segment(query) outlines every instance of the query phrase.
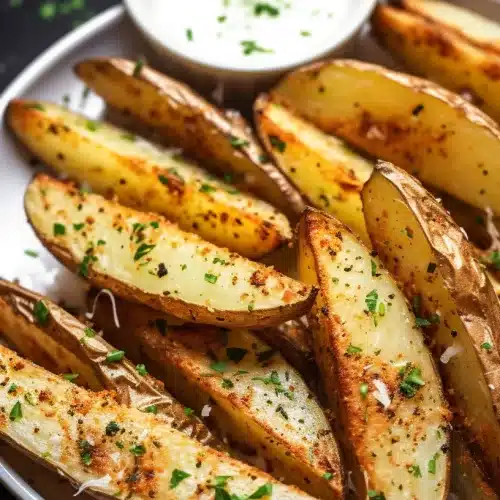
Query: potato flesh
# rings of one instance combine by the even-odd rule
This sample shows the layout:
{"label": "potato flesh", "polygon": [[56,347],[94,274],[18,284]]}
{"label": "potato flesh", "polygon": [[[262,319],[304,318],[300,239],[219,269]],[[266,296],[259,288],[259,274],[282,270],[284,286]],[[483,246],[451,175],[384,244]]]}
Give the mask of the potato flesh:
{"label": "potato flesh", "polygon": [[457,31],[465,36],[473,43],[485,46],[494,50],[500,51],[500,25],[497,23],[480,15],[475,12],[447,2],[428,0],[403,0],[403,4],[405,8],[446,27]]}
{"label": "potato flesh", "polygon": [[301,115],[324,131],[338,136],[375,157],[391,161],[415,175],[423,182],[449,193],[479,208],[491,207],[496,214],[500,214],[500,171],[492,167],[492,159],[500,155],[500,133],[494,122],[460,98],[429,82],[360,61],[338,60],[309,67],[292,73],[275,88],[273,96],[279,102],[286,102]]}
{"label": "potato flesh", "polygon": [[[415,325],[415,319],[397,286],[375,257],[340,224],[322,214],[304,215],[301,224],[300,276],[308,283],[317,281],[321,287],[311,321],[317,325],[314,331],[315,350],[331,405],[335,405],[337,390],[339,407],[346,430],[345,438],[352,446],[366,483],[365,489],[383,492],[386,498],[445,498],[448,486],[449,456],[441,451],[447,447],[447,408],[442,396],[441,384],[420,331]],[[407,398],[400,393],[399,386],[403,378],[400,373],[408,364],[420,369],[425,385],[419,389],[414,398]],[[377,304],[385,303],[385,315],[367,313],[367,298],[375,290],[378,295]],[[388,412],[375,397],[381,390],[374,384],[376,380],[383,382],[391,399]],[[436,457],[436,474],[428,472],[429,461]],[[348,354],[350,346],[361,349],[360,354]],[[361,384],[367,384],[367,396],[361,396]],[[372,276],[372,261],[377,265],[377,276]]]}
{"label": "potato flesh", "polygon": [[[457,307],[438,268],[434,273],[427,272],[429,264],[437,263],[436,256],[420,226],[397,189],[377,173],[368,184],[363,198],[368,230],[373,239],[374,247],[396,278],[405,288],[407,295],[419,295],[422,301],[423,311],[438,312],[440,319],[439,325],[434,326],[429,336],[432,340],[432,347],[437,359],[437,363],[446,387],[450,389],[447,393],[456,412],[459,421],[466,429],[471,440],[481,447],[480,459],[488,462],[490,470],[496,474],[500,473],[498,461],[498,451],[500,447],[500,428],[492,403],[491,390],[485,377],[483,368],[476,351],[483,342],[492,342],[492,337],[488,333],[488,326],[481,331],[483,337],[472,339],[457,311]],[[439,361],[441,355],[451,346],[462,349],[445,364]],[[456,265],[461,266],[460,256],[456,255]],[[473,312],[469,311],[468,316],[473,320]],[[465,284],[455,283],[452,285],[463,287]]]}
{"label": "potato flesh", "polygon": [[497,73],[500,66],[500,54],[490,53],[472,45],[458,35],[444,30],[441,26],[431,23],[416,15],[386,6],[379,6],[373,18],[374,32],[383,45],[412,72],[422,75],[456,92],[470,95],[472,102],[495,119],[500,119],[500,108],[496,97],[500,89]]}
{"label": "potato flesh", "polygon": [[[362,157],[350,150],[344,142],[332,136],[328,136],[284,107],[262,99],[262,108],[257,109],[256,118],[262,140],[282,170],[314,207],[322,209],[334,215],[359,235],[365,243],[369,243],[362,211],[360,192],[362,186],[368,179],[373,169],[373,165]],[[273,145],[271,141],[281,141],[282,149]]]}
{"label": "potato flesh", "polygon": [[[154,325],[160,317],[142,307],[118,301],[118,313],[124,325],[119,330],[112,324],[109,307],[100,303],[96,316],[97,323],[111,342],[123,349],[136,362],[143,360],[154,375],[161,379],[177,398],[200,414],[205,406],[210,408],[210,422],[239,449],[255,450],[260,457],[264,457],[269,468],[274,476],[289,484],[294,484],[315,497],[326,498],[340,498],[342,491],[342,474],[338,449],[329,424],[319,404],[300,375],[276,352],[249,330],[222,331],[208,326],[195,327],[188,325],[181,327],[167,326],[164,337]],[[236,362],[231,360],[230,352],[235,349],[244,350],[243,360]],[[324,473],[333,474],[330,480],[325,479]]]}
{"label": "potato flesh", "polygon": [[200,234],[204,239],[250,257],[258,258],[272,250],[291,237],[291,229],[285,216],[266,203],[250,195],[241,193],[232,186],[218,180],[201,168],[171,152],[162,149],[123,130],[107,124],[93,121],[59,106],[44,102],[11,101],[8,112],[9,122],[16,134],[36,156],[57,170],[81,182],[88,182],[94,191],[107,196],[115,194],[123,204],[147,211],[157,212],[178,223],[181,228]]}
{"label": "potato flesh", "polygon": [[[141,70],[139,75],[135,75],[136,62],[123,59],[111,58],[86,60],[76,66],[75,71],[81,79],[110,105],[133,116],[154,129],[161,136],[176,147],[181,147],[188,156],[195,158],[222,175],[229,173],[242,177],[246,185],[261,198],[269,202],[291,217],[297,216],[304,207],[303,201],[298,193],[275,166],[265,158],[261,147],[242,118],[231,119],[221,111],[213,106],[187,86],[145,66]],[[235,138],[241,144],[235,147],[234,142]]]}
{"label": "potato flesh", "polygon": [[[312,293],[310,288],[273,270],[204,241],[195,235],[184,232],[161,217],[136,211],[108,201],[97,195],[81,193],[69,185],[39,175],[28,187],[25,198],[25,205],[29,220],[46,245],[68,264],[82,273],[82,264],[87,259],[88,275],[104,287],[108,287],[120,295],[131,293],[136,300],[154,300],[152,307],[165,307],[170,314],[192,321],[201,314],[204,322],[247,324],[263,326],[280,322],[282,315],[299,316],[307,302],[295,312],[295,307]],[[54,235],[58,224],[64,227],[64,235]],[[78,224],[84,224],[83,228],[78,229]],[[97,260],[89,259],[89,253]]]}
{"label": "potato flesh", "polygon": [[[8,378],[8,383],[0,388],[0,404],[7,412],[0,421],[0,436],[19,445],[24,452],[34,455],[77,483],[109,476],[109,484],[95,489],[101,493],[110,497],[137,499],[149,498],[151,494],[164,499],[188,499],[199,489],[209,492],[209,484],[214,484],[216,476],[231,476],[226,490],[237,495],[251,494],[264,483],[272,483],[272,498],[287,499],[311,498],[299,490],[280,484],[267,475],[200,444],[181,433],[161,423],[154,415],[117,405],[109,392],[90,393],[20,358],[7,348],[0,346],[1,375]],[[174,468],[191,474],[173,489],[170,484]],[[81,448],[82,438],[91,445],[91,464],[84,466]],[[106,436],[106,428],[112,420],[127,431],[112,437]],[[22,417],[13,422],[8,416],[16,403],[20,401]],[[134,454],[129,449],[141,445],[145,447],[145,454]],[[33,405],[24,402],[27,393]],[[18,386],[14,391],[8,392],[12,384]],[[122,443],[123,448],[117,447],[116,442]]]}

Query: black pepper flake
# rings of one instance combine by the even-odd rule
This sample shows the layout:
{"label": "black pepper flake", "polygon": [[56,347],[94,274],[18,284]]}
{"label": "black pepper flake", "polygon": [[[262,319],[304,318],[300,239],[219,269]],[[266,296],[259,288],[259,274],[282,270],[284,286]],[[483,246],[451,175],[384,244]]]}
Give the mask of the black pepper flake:
{"label": "black pepper flake", "polygon": [[424,109],[424,105],[422,104],[418,104],[412,111],[412,115],[414,116],[418,116]]}
{"label": "black pepper flake", "polygon": [[160,263],[158,266],[157,275],[160,278],[162,278],[168,274],[168,271],[164,263]]}

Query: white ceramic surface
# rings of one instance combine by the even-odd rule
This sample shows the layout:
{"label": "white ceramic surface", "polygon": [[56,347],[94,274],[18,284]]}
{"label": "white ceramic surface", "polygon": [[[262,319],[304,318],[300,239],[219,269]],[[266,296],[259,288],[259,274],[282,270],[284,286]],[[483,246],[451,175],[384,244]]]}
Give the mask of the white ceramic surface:
{"label": "white ceramic surface", "polygon": [[[21,73],[0,97],[0,116],[4,113],[8,100],[18,96],[39,98],[61,102],[64,95],[70,95],[72,107],[94,118],[99,117],[104,109],[102,101],[92,94],[82,103],[83,84],[71,73],[74,63],[86,57],[99,56],[125,56],[132,59],[144,54],[155,65],[161,67],[161,62],[156,63],[147,46],[126,17],[122,7],[114,7],[79,28],[61,40],[38,58]],[[2,215],[2,228],[0,239],[0,276],[10,279],[23,276],[38,291],[58,298],[62,287],[75,301],[79,298],[80,283],[72,274],[62,268],[49,253],[44,250],[27,223],[23,208],[23,191],[35,171],[1,122],[0,123],[0,198],[0,208]],[[0,480],[22,500],[59,500],[72,498],[74,491],[71,486],[55,473],[48,471],[0,441]],[[351,49],[347,55],[395,67],[390,58],[379,49],[369,37],[363,36]],[[500,5],[492,0],[474,0],[474,8],[500,22]],[[37,280],[40,265],[50,272],[51,279],[43,281]],[[25,249],[34,249],[40,253],[35,265],[32,258],[24,254]],[[163,70],[173,70],[175,65],[163,64]],[[177,71],[176,77],[184,76]],[[89,498],[82,494],[79,499]]]}

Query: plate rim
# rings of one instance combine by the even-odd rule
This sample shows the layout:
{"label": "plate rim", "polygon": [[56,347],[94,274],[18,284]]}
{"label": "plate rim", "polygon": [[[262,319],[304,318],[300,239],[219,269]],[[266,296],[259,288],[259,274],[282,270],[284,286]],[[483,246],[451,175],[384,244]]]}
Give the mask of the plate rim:
{"label": "plate rim", "polygon": [[[120,4],[109,8],[56,41],[30,63],[16,76],[0,95],[0,114],[3,118],[5,110],[10,100],[25,93],[31,85],[71,52],[94,37],[118,24],[125,17],[125,7]],[[44,500],[41,496],[0,456],[0,481],[13,495],[22,500]],[[4,121],[2,120],[0,127],[4,127]]]}

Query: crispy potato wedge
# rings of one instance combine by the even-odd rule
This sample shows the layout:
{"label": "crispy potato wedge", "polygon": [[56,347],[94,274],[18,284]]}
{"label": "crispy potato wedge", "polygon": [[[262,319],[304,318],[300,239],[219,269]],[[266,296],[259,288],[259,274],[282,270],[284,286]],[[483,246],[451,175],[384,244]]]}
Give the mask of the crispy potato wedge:
{"label": "crispy potato wedge", "polygon": [[271,96],[262,94],[254,104],[255,119],[259,135],[268,152],[291,182],[297,187],[307,201],[313,206],[333,214],[359,235],[365,243],[369,243],[364,220],[360,195],[361,188],[368,179],[373,169],[374,164],[353,152],[342,140],[327,135],[286,108],[272,101]]}
{"label": "crispy potato wedge", "polygon": [[317,300],[309,316],[317,360],[330,406],[337,409],[343,428],[344,443],[350,467],[356,465],[352,477],[360,498],[365,498],[367,490],[380,498],[393,499],[408,498],[445,499],[448,491],[449,463],[448,448],[449,436],[447,431],[449,414],[435,366],[414,317],[397,285],[378,260],[346,227],[329,215],[307,208],[301,219],[299,230],[299,273],[306,282],[319,284],[320,290]]}
{"label": "crispy potato wedge", "polygon": [[493,21],[482,16],[475,12],[449,2],[434,0],[400,0],[405,9],[415,13],[441,26],[454,31],[465,38],[471,43],[486,50],[494,52],[500,53],[500,25]]}
{"label": "crispy potato wedge", "polygon": [[487,479],[478,463],[474,459],[470,453],[465,443],[460,436],[458,432],[452,432],[452,491],[459,499],[490,500],[498,500],[498,496],[488,483]]}
{"label": "crispy potato wedge", "polygon": [[500,53],[493,53],[474,46],[455,33],[410,12],[379,4],[372,18],[372,29],[378,40],[396,59],[401,60],[410,71],[430,79],[460,94],[468,96],[473,103],[498,121],[500,117],[500,105],[497,98],[500,87]]}
{"label": "crispy potato wedge", "polygon": [[500,448],[500,427],[499,422],[500,398],[500,304],[488,279],[477,261],[465,235],[441,206],[412,176],[388,163],[380,162],[377,169],[363,190],[362,195],[367,227],[375,249],[409,296],[418,298],[415,307],[427,332],[445,384],[449,390],[447,394],[454,410],[454,415],[475,448],[480,448],[476,457],[484,462],[491,477],[500,480],[500,464],[498,452]]}
{"label": "crispy potato wedge", "polygon": [[4,280],[0,280],[0,332],[16,349],[20,354],[50,371],[61,374],[78,384],[95,391],[106,389],[115,391],[119,403],[144,411],[155,412],[162,421],[196,439],[206,445],[222,449],[222,444],[195,415],[186,415],[183,406],[174,399],[164,388],[164,384],[147,374],[141,374],[135,366],[125,358],[110,364],[106,359],[108,354],[117,350],[93,330],[47,299],[35,293]]}
{"label": "crispy potato wedge", "polygon": [[9,105],[7,112],[8,123],[19,139],[37,157],[58,171],[80,182],[87,182],[94,192],[110,197],[116,195],[122,204],[143,210],[160,213],[184,229],[199,234],[202,238],[251,258],[260,258],[291,238],[291,229],[287,218],[269,205],[248,194],[242,193],[230,185],[215,179],[211,174],[173,153],[161,149],[121,129],[105,123],[92,121],[63,107],[45,102],[14,100]]}
{"label": "crispy potato wedge", "polygon": [[426,183],[480,208],[491,207],[495,214],[500,214],[500,170],[492,167],[492,159],[500,155],[500,131],[493,121],[465,100],[433,83],[371,64],[352,60],[332,60],[303,68],[290,74],[273,90],[273,98],[280,102],[287,103],[301,115],[324,131],[338,136],[374,157],[392,161],[418,177]]}
{"label": "crispy potato wedge", "polygon": [[63,263],[100,288],[108,288],[119,296],[147,304],[154,308],[188,321],[229,326],[244,326],[265,327],[304,315],[314,300],[316,291],[261,264],[253,262],[203,240],[196,235],[184,232],[162,217],[127,208],[96,195],[81,192],[72,185],[55,180],[45,175],[38,175],[26,189],[25,206],[29,221],[45,246]]}
{"label": "crispy potato wedge", "polygon": [[[155,415],[117,404],[111,392],[89,392],[19,357],[7,348],[0,346],[0,369],[5,383],[0,388],[0,406],[6,410],[1,414],[0,436],[43,464],[59,472],[73,483],[89,489],[99,498],[145,499],[153,497],[165,499],[178,499],[197,498],[205,492],[208,498],[216,485],[225,490],[227,497],[231,494],[247,496],[264,487],[263,498],[284,500],[312,498],[296,488],[284,485],[257,469],[230,458],[225,454],[203,445],[165,424]],[[226,476],[221,484],[220,476]]]}
{"label": "crispy potato wedge", "polygon": [[249,330],[224,330],[204,325],[169,326],[164,318],[147,308],[119,300],[116,307],[122,328],[116,328],[108,301],[98,302],[94,319],[97,325],[105,330],[106,338],[120,347],[137,363],[142,359],[150,371],[165,383],[167,387],[180,401],[203,415],[208,407],[210,427],[218,429],[219,435],[227,437],[233,447],[255,453],[263,459],[274,476],[289,484],[294,484],[315,497],[324,498],[342,498],[343,477],[337,445],[328,421],[319,404],[301,377],[281,355]]}
{"label": "crispy potato wedge", "polygon": [[187,155],[200,161],[204,165],[209,165],[220,174],[233,173],[244,177],[245,182],[252,191],[291,217],[297,218],[304,206],[302,198],[285,177],[265,156],[259,144],[240,116],[237,120],[228,117],[187,86],[156,71],[145,65],[141,67],[132,61],[114,58],[82,60],[75,68],[76,74],[109,104],[144,122],[176,146],[181,147]]}

